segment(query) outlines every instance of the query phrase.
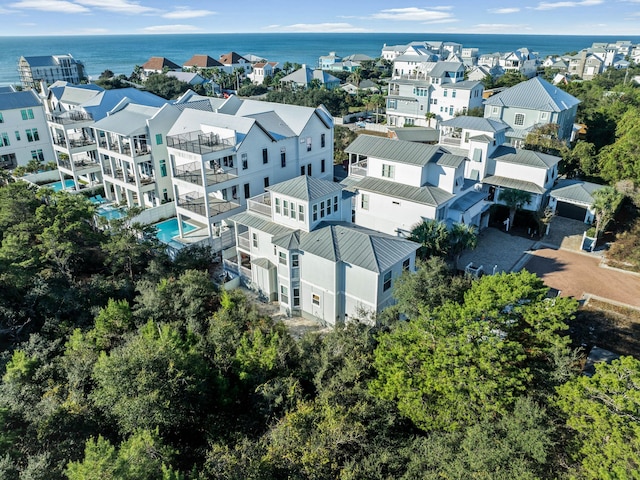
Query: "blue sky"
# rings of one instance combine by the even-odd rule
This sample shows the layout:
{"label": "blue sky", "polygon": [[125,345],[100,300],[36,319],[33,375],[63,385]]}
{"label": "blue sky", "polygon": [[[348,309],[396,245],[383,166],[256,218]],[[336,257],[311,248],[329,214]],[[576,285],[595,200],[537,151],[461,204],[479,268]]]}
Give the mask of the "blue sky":
{"label": "blue sky", "polygon": [[171,2],[164,0],[1,0],[0,5],[1,35],[53,35],[193,33],[292,32],[361,32],[460,33],[582,34],[595,35],[640,35],[640,0],[617,0],[523,1],[503,0],[434,2],[430,1],[408,2],[381,0],[324,0],[320,1],[298,0],[256,0]]}

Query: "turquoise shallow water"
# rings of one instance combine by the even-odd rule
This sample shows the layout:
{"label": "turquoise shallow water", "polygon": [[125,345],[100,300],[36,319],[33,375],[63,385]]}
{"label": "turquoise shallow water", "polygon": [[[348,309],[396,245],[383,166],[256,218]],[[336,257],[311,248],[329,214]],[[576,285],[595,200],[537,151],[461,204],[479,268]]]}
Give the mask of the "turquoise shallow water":
{"label": "turquoise shallow water", "polygon": [[[156,237],[162,242],[166,244],[170,244],[173,237],[179,235],[179,230],[177,217],[153,225],[157,230]],[[197,228],[196,226],[189,224],[185,222],[182,222],[183,231],[187,233]]]}
{"label": "turquoise shallow water", "polygon": [[97,214],[103,217],[108,220],[120,219],[126,215],[125,211],[121,209],[109,206],[102,206],[97,209]]}
{"label": "turquoise shallow water", "polygon": [[422,32],[418,33],[284,33],[151,35],[4,37],[0,37],[0,85],[19,83],[17,63],[20,56],[29,56],[71,53],[75,58],[84,62],[88,75],[95,79],[108,68],[117,74],[131,74],[135,65],[141,65],[152,56],[164,56],[181,65],[195,54],[207,54],[214,58],[231,51],[243,54],[252,54],[283,63],[287,61],[315,66],[319,57],[333,51],[342,56],[358,53],[379,57],[384,44],[392,45],[421,40],[448,41],[460,43],[467,47],[477,47],[481,53],[511,50],[526,47],[543,55],[576,51],[589,46],[594,42],[610,42],[618,40],[628,40],[634,43],[640,43],[640,37],[624,35],[616,36],[577,36],[529,35],[447,34]]}
{"label": "turquoise shallow water", "polygon": [[[45,187],[51,188],[52,189],[57,192],[63,190],[63,185],[61,181],[57,181],[59,182],[55,182],[43,185]],[[73,179],[66,179],[64,185],[64,189],[73,189],[75,186]]]}

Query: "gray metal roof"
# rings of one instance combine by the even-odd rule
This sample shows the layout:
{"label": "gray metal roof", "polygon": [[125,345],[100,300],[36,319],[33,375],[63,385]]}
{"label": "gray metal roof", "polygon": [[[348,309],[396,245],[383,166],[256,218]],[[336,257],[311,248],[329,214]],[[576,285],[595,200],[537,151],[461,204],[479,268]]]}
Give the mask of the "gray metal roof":
{"label": "gray metal roof", "polygon": [[502,121],[487,118],[462,115],[445,121],[440,122],[440,126],[448,126],[456,128],[488,132],[494,133],[495,132],[499,132],[508,129],[509,125]]}
{"label": "gray metal roof", "polygon": [[359,135],[345,150],[344,152],[356,154],[408,164],[420,166],[424,166],[431,161],[437,161],[441,154],[450,153],[438,145],[430,145],[369,135]]}
{"label": "gray metal roof", "polygon": [[439,138],[439,131],[434,128],[430,127],[392,127],[388,129],[395,133],[396,137],[400,140],[416,142],[437,142]]}
{"label": "gray metal roof", "polygon": [[568,181],[560,182],[550,193],[550,195],[558,200],[585,205],[592,205],[594,200],[593,195],[594,193],[604,187],[604,185],[600,185],[589,182],[570,180]]}
{"label": "gray metal roof", "polygon": [[436,64],[433,68],[429,73],[429,76],[434,77],[442,77],[446,72],[457,71],[461,69],[464,70],[464,64],[460,62],[453,62],[441,61],[436,63]]}
{"label": "gray metal roof", "polygon": [[462,81],[450,84],[445,84],[444,83],[443,88],[448,88],[466,90],[470,90],[483,83],[481,81],[467,80],[466,81]]}
{"label": "gray metal roof", "polygon": [[96,122],[93,126],[97,129],[115,133],[125,136],[132,136],[146,131],[147,124],[147,120],[153,117],[160,108],[132,104],[128,104],[125,108],[119,110]]}
{"label": "gray metal roof", "polygon": [[525,108],[535,110],[543,111],[560,112],[571,108],[581,102],[571,95],[537,76],[527,81],[520,83],[501,92],[485,100],[485,105],[490,105]]}
{"label": "gray metal roof", "polygon": [[313,177],[302,175],[266,188],[270,192],[275,193],[305,201],[311,201],[333,195],[341,191],[343,187],[338,183],[331,181]]}
{"label": "gray metal roof", "polygon": [[537,194],[545,194],[545,189],[532,182],[525,181],[499,176],[487,176],[481,182],[491,185],[524,191]]}
{"label": "gray metal roof", "polygon": [[264,112],[247,115],[246,118],[254,118],[263,128],[271,133],[276,139],[288,138],[296,136],[296,135],[276,112],[272,111]]}
{"label": "gray metal roof", "polygon": [[318,229],[303,235],[300,246],[302,251],[333,261],[340,261],[357,266],[373,272],[382,273],[411,255],[419,248],[419,244],[414,242],[343,222],[321,224]]}
{"label": "gray metal roof", "polygon": [[466,211],[473,206],[487,198],[487,193],[479,191],[471,191],[457,197],[454,202],[449,205],[449,210],[454,210],[462,212]]}
{"label": "gray metal roof", "polygon": [[272,270],[277,268],[276,265],[266,258],[262,257],[258,257],[260,258],[252,258],[251,260],[251,264],[268,270]]}
{"label": "gray metal roof", "polygon": [[493,138],[486,135],[475,135],[477,136],[470,137],[469,140],[470,140],[487,143],[491,143],[495,140]]}
{"label": "gray metal roof", "polygon": [[33,90],[28,90],[24,91],[20,91],[4,93],[0,93],[0,110],[8,110],[32,107],[41,106],[40,100]]}
{"label": "gray metal roof", "polygon": [[491,157],[497,161],[501,161],[510,163],[547,169],[557,164],[562,159],[559,157],[529,150],[518,149],[508,146],[499,146],[491,156]]}
{"label": "gray metal roof", "polygon": [[301,231],[297,230],[290,233],[287,233],[283,235],[274,237],[272,239],[272,244],[276,245],[287,250],[295,250],[299,249],[300,239],[300,232]]}
{"label": "gray metal roof", "polygon": [[243,212],[229,217],[229,220],[249,227],[254,228],[272,235],[276,237],[286,235],[294,232],[294,230],[271,221],[261,216],[247,212]]}
{"label": "gray metal roof", "polygon": [[465,161],[465,157],[453,154],[445,153],[436,161],[437,165],[450,167],[457,168]]}
{"label": "gray metal roof", "polygon": [[355,185],[356,189],[372,192],[391,197],[410,201],[436,207],[449,201],[454,195],[444,190],[437,187],[428,185],[421,187],[416,187],[390,181],[370,177],[366,177]]}

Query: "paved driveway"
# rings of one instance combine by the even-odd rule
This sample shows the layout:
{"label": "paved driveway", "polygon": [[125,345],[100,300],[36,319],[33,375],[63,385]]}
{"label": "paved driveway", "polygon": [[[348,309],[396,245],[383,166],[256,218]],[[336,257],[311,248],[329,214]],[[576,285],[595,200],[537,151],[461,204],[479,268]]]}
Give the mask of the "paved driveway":
{"label": "paved driveway", "polygon": [[478,234],[478,245],[475,250],[465,251],[461,256],[457,263],[457,268],[462,271],[468,263],[472,262],[477,265],[482,265],[484,269],[485,273],[492,273],[494,266],[497,272],[508,272],[512,270],[523,256],[525,252],[531,248],[535,242],[534,240],[510,234],[495,228],[487,228]]}
{"label": "paved driveway", "polygon": [[550,248],[542,248],[530,252],[529,259],[523,267],[529,271],[535,273],[542,278],[547,286],[560,290],[562,296],[570,296],[580,299],[589,294],[640,308],[640,276],[600,266],[601,259],[599,257],[563,250],[558,250]]}

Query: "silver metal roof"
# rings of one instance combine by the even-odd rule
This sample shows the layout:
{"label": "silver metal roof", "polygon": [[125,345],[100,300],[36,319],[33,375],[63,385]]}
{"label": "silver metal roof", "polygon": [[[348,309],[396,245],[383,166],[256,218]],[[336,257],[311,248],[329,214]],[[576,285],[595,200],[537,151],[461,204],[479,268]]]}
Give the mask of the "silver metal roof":
{"label": "silver metal roof", "polygon": [[524,191],[537,194],[545,194],[545,189],[532,182],[525,181],[499,176],[487,176],[481,182],[491,185]]}
{"label": "silver metal roof", "polygon": [[333,261],[339,261],[358,266],[367,270],[379,273],[384,272],[413,254],[420,247],[417,243],[354,225],[341,222],[323,224],[316,230],[304,235],[299,246],[302,251]]}
{"label": "silver metal roof", "polygon": [[465,161],[465,157],[453,154],[445,153],[436,161],[437,165],[450,167],[457,168]]}
{"label": "silver metal roof", "polygon": [[313,177],[302,175],[266,188],[268,191],[282,195],[306,201],[311,201],[329,196],[341,192],[343,187],[338,183],[331,181]]}
{"label": "silver metal roof", "polygon": [[449,206],[449,210],[454,210],[462,212],[466,211],[473,206],[487,198],[487,193],[478,191],[470,191],[460,196]]}
{"label": "silver metal roof", "polygon": [[550,195],[558,200],[572,203],[576,203],[589,206],[593,204],[594,199],[593,194],[605,186],[588,182],[580,181],[570,181],[560,182],[550,193]]}
{"label": "silver metal roof", "polygon": [[293,233],[293,229],[280,225],[265,218],[264,217],[247,212],[243,212],[229,217],[229,220],[245,226],[251,227],[275,236],[280,236]]}
{"label": "silver metal roof", "polygon": [[495,132],[499,132],[508,129],[509,125],[502,121],[487,118],[462,115],[445,121],[440,122],[440,126],[445,126],[464,129],[488,132],[494,133]]}
{"label": "silver metal roof", "polygon": [[395,182],[368,177],[366,177],[355,185],[356,189],[372,192],[387,196],[410,201],[436,207],[449,201],[454,195],[444,190],[437,187],[428,185],[421,187],[410,186]]}
{"label": "silver metal roof", "polygon": [[529,150],[519,149],[507,146],[499,146],[491,156],[494,160],[499,161],[528,166],[547,169],[557,164],[562,159],[559,157]]}
{"label": "silver metal roof", "polygon": [[559,112],[569,109],[581,102],[568,93],[544,80],[539,77],[535,77],[527,81],[520,83],[501,92],[485,100],[485,105],[490,105],[525,108],[533,110]]}
{"label": "silver metal roof", "polygon": [[430,145],[369,135],[359,135],[345,150],[345,152],[367,156],[402,163],[420,166],[424,166],[444,153],[450,153],[438,145]]}

